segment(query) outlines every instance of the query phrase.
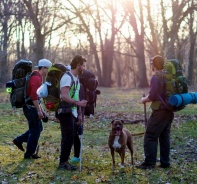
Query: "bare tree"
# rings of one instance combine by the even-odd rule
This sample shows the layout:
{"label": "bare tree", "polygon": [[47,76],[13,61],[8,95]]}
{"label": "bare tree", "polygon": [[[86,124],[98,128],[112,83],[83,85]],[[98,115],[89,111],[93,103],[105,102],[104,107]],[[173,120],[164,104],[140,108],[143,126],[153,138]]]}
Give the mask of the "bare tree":
{"label": "bare tree", "polygon": [[0,34],[0,65],[0,81],[1,83],[5,83],[8,79],[9,69],[8,54],[9,56],[9,49],[12,38],[12,30],[13,30],[15,26],[15,22],[12,18],[14,3],[13,1],[9,0],[3,0],[1,1],[0,2],[0,17],[1,17],[0,22],[1,26],[0,24],[1,31]]}
{"label": "bare tree", "polygon": [[[148,86],[146,69],[145,60],[145,55],[144,50],[145,52],[144,41],[144,34],[145,36],[144,29],[144,17],[142,7],[142,1],[140,0],[138,0],[139,12],[139,20],[137,14],[137,13],[134,7],[134,2],[132,1],[124,1],[124,8],[128,13],[129,18],[129,22],[132,27],[135,34],[135,46],[132,47],[135,48],[136,56],[138,60],[138,64],[140,73],[141,73],[139,76],[139,87],[146,87]],[[141,22],[140,23],[140,30],[138,27],[137,21]],[[143,72],[143,76],[142,74]]]}
{"label": "bare tree", "polygon": [[[35,30],[35,41],[36,41],[34,50],[36,54],[36,63],[39,59],[44,58],[44,50],[46,38],[49,35],[54,31],[58,30],[64,26],[71,20],[68,19],[70,18],[65,15],[64,20],[59,18],[56,13],[59,6],[61,7],[57,0],[52,1],[48,0],[23,0],[23,1],[27,8],[27,15],[30,19],[31,20]],[[53,20],[51,23],[51,19]],[[56,24],[53,23],[55,22]]]}
{"label": "bare tree", "polygon": [[[190,18],[189,16],[189,28],[190,42],[189,53],[189,57],[188,74],[188,80],[190,85],[193,84],[194,79],[193,75],[194,77],[194,56],[196,40],[197,33],[197,29],[195,26],[194,28],[194,23],[195,19],[194,18],[195,16],[194,11],[191,11],[189,14]],[[190,7],[194,7],[194,1],[192,1],[194,0],[190,1]]]}

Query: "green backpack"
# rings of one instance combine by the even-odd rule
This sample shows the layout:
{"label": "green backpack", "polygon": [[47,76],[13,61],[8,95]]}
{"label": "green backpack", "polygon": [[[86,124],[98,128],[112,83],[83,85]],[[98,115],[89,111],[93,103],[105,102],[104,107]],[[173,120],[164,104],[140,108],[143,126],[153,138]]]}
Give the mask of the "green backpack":
{"label": "green backpack", "polygon": [[74,80],[72,76],[66,67],[62,64],[53,64],[49,69],[48,73],[46,77],[46,81],[50,83],[51,83],[51,85],[47,85],[48,91],[48,96],[45,98],[43,98],[44,104],[47,110],[52,111],[57,111],[60,103],[60,80],[62,76],[66,73],[70,76],[71,76],[72,82],[71,87],[74,83]]}
{"label": "green backpack", "polygon": [[163,69],[164,77],[166,88],[166,96],[168,97],[174,94],[188,93],[188,85],[186,77],[184,77],[182,71],[181,66],[178,60],[176,59],[169,59],[165,64]]}
{"label": "green backpack", "polygon": [[160,96],[160,99],[162,102],[169,110],[176,111],[182,110],[185,106],[186,105],[182,105],[177,108],[178,107],[173,107],[169,104],[168,100],[171,95],[178,94],[187,93],[188,91],[188,83],[186,77],[184,77],[182,71],[181,66],[178,59],[170,59],[168,60],[167,60],[164,66],[164,68],[162,73],[163,83],[165,90],[165,94],[166,98],[164,101]]}

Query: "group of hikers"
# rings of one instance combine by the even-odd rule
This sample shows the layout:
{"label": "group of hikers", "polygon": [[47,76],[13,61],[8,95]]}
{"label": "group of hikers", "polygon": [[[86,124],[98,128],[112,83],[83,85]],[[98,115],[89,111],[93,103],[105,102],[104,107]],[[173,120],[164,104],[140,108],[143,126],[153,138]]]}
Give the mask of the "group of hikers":
{"label": "group of hikers", "polygon": [[[65,74],[61,77],[60,84],[60,102],[59,107],[56,113],[56,116],[60,124],[61,132],[61,149],[58,169],[73,170],[77,170],[75,163],[80,161],[80,142],[78,134],[78,128],[83,124],[84,118],[84,108],[88,103],[87,99],[80,97],[80,86],[79,77],[86,69],[86,59],[80,55],[76,55],[72,60],[70,64],[70,73],[72,76]],[[24,133],[16,137],[13,142],[20,150],[24,152],[24,159],[37,159],[41,158],[36,151],[38,146],[38,141],[43,128],[42,123],[42,119],[47,116],[47,114],[40,104],[39,97],[37,93],[38,88],[43,84],[42,78],[46,77],[49,69],[53,65],[48,59],[42,59],[38,61],[38,70],[34,71],[29,81],[26,92],[30,99],[24,107],[23,105],[23,112],[28,122],[28,130]],[[158,144],[159,142],[160,154],[160,168],[166,168],[170,167],[170,136],[171,124],[173,120],[174,113],[168,109],[161,103],[156,109],[152,107],[152,112],[148,121],[144,137],[144,144],[145,160],[141,165],[135,166],[140,169],[151,169],[156,165]],[[163,89],[162,78],[160,74],[164,66],[164,58],[158,55],[157,55],[151,59],[151,68],[154,73],[150,81],[150,90],[148,96],[140,98],[142,104],[149,102],[152,102],[154,107],[154,102],[160,101],[160,98],[164,98],[165,94]],[[74,157],[70,160],[71,149],[74,144]],[[23,143],[27,143],[26,150],[23,148]],[[72,80],[74,80],[75,85],[72,85]],[[67,110],[70,105],[72,110]]]}

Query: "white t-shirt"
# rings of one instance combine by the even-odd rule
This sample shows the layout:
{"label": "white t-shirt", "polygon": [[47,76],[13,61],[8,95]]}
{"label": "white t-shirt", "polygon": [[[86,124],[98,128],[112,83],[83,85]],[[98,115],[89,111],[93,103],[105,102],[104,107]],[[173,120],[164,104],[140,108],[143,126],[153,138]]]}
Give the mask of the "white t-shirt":
{"label": "white t-shirt", "polygon": [[[75,92],[73,97],[72,98],[72,99],[77,100],[79,100],[79,96],[80,84],[78,79],[79,78],[75,76],[70,72],[73,77],[73,79],[75,83],[76,84],[73,84],[71,89],[70,90],[70,98],[73,93],[73,88],[75,88]],[[61,89],[61,88],[66,86],[71,87],[72,80],[70,76],[69,75],[65,73],[62,77],[60,81],[60,91]],[[77,111],[77,107],[73,106],[75,107],[72,107],[72,112],[73,116],[77,118],[78,114]],[[60,97],[61,99],[61,95],[60,93]]]}

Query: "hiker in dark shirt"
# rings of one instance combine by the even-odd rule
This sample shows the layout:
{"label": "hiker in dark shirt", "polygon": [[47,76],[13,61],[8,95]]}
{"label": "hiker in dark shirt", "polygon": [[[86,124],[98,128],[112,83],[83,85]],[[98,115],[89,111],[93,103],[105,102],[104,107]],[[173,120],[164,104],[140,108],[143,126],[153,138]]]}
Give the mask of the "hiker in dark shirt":
{"label": "hiker in dark shirt", "polygon": [[160,163],[159,167],[163,168],[167,168],[170,167],[170,160],[169,156],[170,152],[170,136],[171,124],[173,120],[175,114],[171,111],[167,110],[160,100],[160,99],[164,99],[165,95],[165,90],[161,73],[164,66],[164,59],[160,56],[156,55],[152,60],[151,65],[152,69],[155,73],[152,77],[150,83],[150,90],[148,96],[144,97],[141,98],[141,103],[143,103],[152,102],[151,106],[152,110],[151,116],[148,120],[144,138],[144,143],[145,161],[140,165],[135,167],[142,169],[149,169],[155,167],[157,158],[157,151],[158,143],[159,141],[160,153]]}
{"label": "hiker in dark shirt", "polygon": [[26,106],[23,107],[23,111],[26,118],[28,122],[29,129],[23,134],[17,137],[13,140],[13,142],[21,151],[25,151],[22,144],[25,142],[27,143],[26,151],[24,155],[25,160],[26,159],[37,159],[41,157],[37,155],[36,150],[38,145],[38,141],[40,136],[40,134],[43,129],[41,120],[46,116],[46,113],[42,108],[39,103],[39,99],[37,93],[36,93],[38,88],[42,85],[42,77],[47,75],[48,71],[48,70],[51,66],[52,65],[50,61],[46,59],[41,59],[43,60],[39,60],[37,68],[38,68],[38,71],[34,71],[29,80],[27,88],[27,96],[29,96],[31,100],[28,101]]}

